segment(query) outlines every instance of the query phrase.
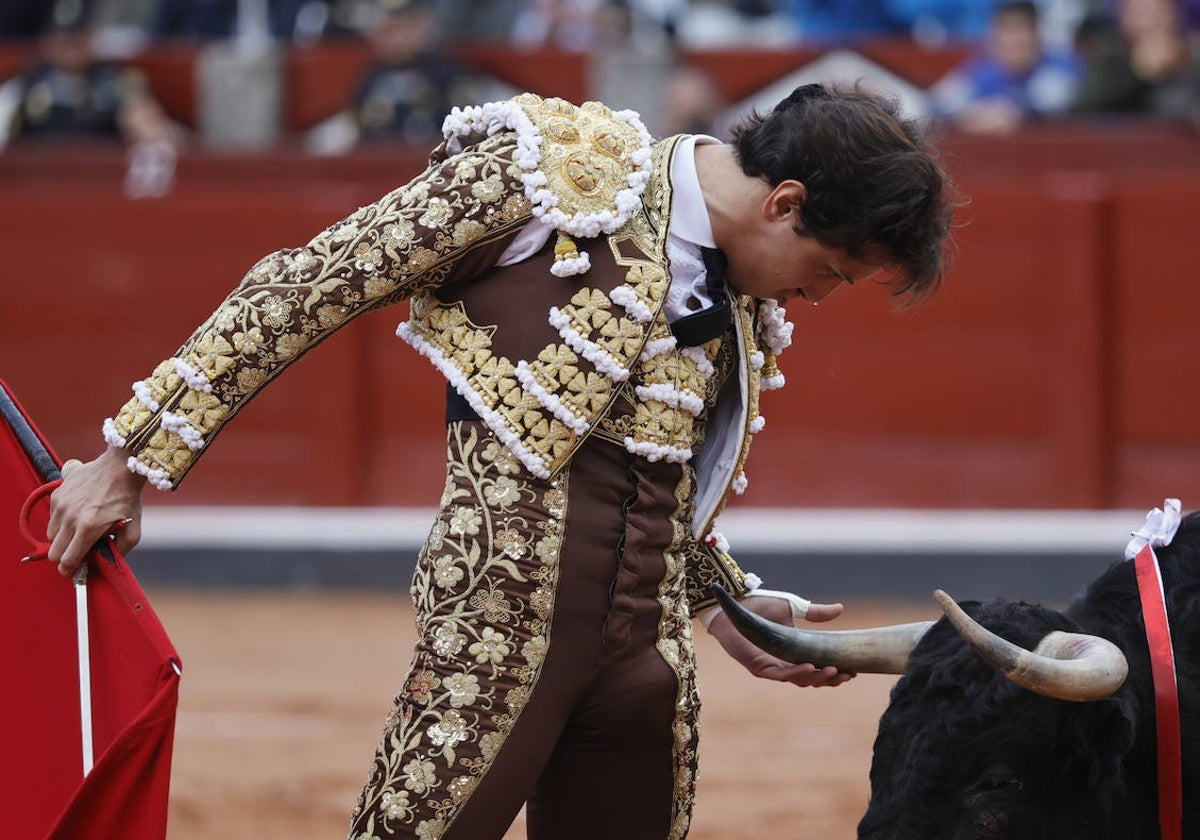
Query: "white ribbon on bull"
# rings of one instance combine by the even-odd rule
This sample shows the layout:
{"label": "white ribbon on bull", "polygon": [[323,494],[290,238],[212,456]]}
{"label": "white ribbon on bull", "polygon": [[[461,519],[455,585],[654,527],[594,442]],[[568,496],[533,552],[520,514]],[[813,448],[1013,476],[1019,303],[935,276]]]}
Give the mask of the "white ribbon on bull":
{"label": "white ribbon on bull", "polygon": [[1155,508],[1147,513],[1145,522],[1139,530],[1132,532],[1132,538],[1125,548],[1125,560],[1133,560],[1148,543],[1152,549],[1170,545],[1181,523],[1181,501],[1175,498],[1166,498],[1163,508]]}

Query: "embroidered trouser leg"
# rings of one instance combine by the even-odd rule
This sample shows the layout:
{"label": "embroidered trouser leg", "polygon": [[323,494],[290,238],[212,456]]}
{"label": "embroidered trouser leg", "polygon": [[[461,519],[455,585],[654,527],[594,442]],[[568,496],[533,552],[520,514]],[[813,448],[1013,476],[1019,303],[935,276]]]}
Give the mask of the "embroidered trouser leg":
{"label": "embroidered trouser leg", "polygon": [[390,718],[352,828],[352,838],[500,838],[523,802],[529,797],[531,837],[624,837],[656,840],[685,833],[694,758],[694,692],[681,701],[679,670],[684,668],[690,685],[690,653],[670,665],[659,650],[665,573],[661,541],[671,528],[672,486],[638,478],[623,450],[602,443],[584,450],[565,475],[547,482],[529,479],[480,425],[465,422],[451,427],[451,466],[441,514],[422,555],[413,584],[421,634],[410,675]]}

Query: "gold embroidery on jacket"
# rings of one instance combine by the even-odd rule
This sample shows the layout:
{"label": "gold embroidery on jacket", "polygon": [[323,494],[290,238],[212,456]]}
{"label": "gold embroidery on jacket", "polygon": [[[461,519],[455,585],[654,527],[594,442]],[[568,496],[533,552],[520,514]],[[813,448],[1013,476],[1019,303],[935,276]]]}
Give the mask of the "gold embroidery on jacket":
{"label": "gold embroidery on jacket", "polygon": [[665,574],[658,591],[658,600],[662,608],[658,631],[657,650],[676,675],[678,688],[672,725],[674,785],[669,840],[680,840],[687,835],[695,802],[696,775],[698,760],[700,699],[696,679],[696,666],[692,624],[690,620],[686,575],[689,560],[683,550],[691,541],[689,525],[693,494],[689,468],[685,467],[674,491],[677,504],[671,520],[673,533],[672,544],[664,552]]}
{"label": "gold embroidery on jacket", "polygon": [[[484,406],[483,419],[503,440],[508,435],[535,460],[525,464],[538,474],[548,475],[559,469],[608,412],[620,386],[619,380],[634,370],[648,338],[670,333],[659,312],[669,279],[665,266],[665,240],[661,228],[640,211],[619,231],[606,238],[616,263],[627,269],[622,288],[628,290],[651,314],[651,324],[643,323],[625,307],[614,302],[613,293],[591,287],[579,288],[565,304],[553,310],[550,316],[563,341],[546,345],[533,360],[517,361],[491,356],[492,337],[497,327],[471,323],[460,301],[443,302],[429,292],[414,296],[406,337],[424,352],[432,352],[438,367],[450,366],[453,385],[468,387]],[[667,178],[666,153],[659,149],[656,153],[656,178]],[[637,255],[625,256],[620,248],[628,242]],[[522,365],[530,378],[523,383],[517,372]]]}
{"label": "gold embroidery on jacket", "polygon": [[516,98],[544,139],[540,146],[541,161],[538,168],[547,178],[546,188],[558,198],[556,207],[568,216],[579,214],[593,216],[611,212],[617,205],[617,193],[630,187],[628,177],[635,169],[629,155],[643,143],[636,129],[628,123],[615,118],[611,109],[599,102],[586,102],[577,106],[560,99],[545,99],[529,93]]}
{"label": "gold embroidery on jacket", "polygon": [[[161,472],[173,486],[184,476],[199,450],[260,388],[334,330],[367,311],[441,285],[464,250],[490,240],[530,214],[530,202],[524,197],[519,168],[513,161],[517,146],[513,135],[501,133],[442,163],[433,165],[418,178],[327,229],[302,248],[281,251],[264,257],[182,348],[143,382],[159,407],[151,409],[135,397],[114,418],[114,428],[143,465]],[[197,405],[180,406],[187,395],[201,393],[195,381],[184,383],[174,368],[176,358],[204,377],[220,408],[205,400],[204,411],[196,413]],[[177,432],[159,426],[161,413],[182,411],[196,434],[204,436],[197,450],[190,448]]]}
{"label": "gold embroidery on jacket", "polygon": [[454,423],[448,429],[448,472],[439,516],[424,545],[414,576],[412,594],[421,637],[405,685],[385,723],[383,736],[352,821],[350,836],[357,839],[413,833],[422,840],[435,840],[450,828],[462,805],[491,766],[533,692],[550,646],[550,633],[567,506],[568,477],[565,471],[548,481],[531,480],[514,456],[479,423]]}

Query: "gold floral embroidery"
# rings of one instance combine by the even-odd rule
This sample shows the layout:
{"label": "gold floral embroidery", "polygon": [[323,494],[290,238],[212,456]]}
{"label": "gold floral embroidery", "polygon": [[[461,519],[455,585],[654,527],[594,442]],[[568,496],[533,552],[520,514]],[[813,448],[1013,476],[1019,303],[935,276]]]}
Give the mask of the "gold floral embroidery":
{"label": "gold floral embroidery", "polygon": [[165,429],[159,428],[145,445],[143,452],[145,459],[149,461],[151,466],[169,473],[178,471],[186,468],[195,454],[178,435]]}
{"label": "gold floral embroidery", "polygon": [[352,822],[351,838],[396,831],[436,840],[452,825],[457,813],[488,769],[528,701],[550,645],[549,631],[566,509],[567,474],[542,482],[517,469],[511,454],[479,423],[463,423],[450,426],[447,481],[440,514],[417,564],[412,591],[422,636],[403,692],[397,697]]}
{"label": "gold floral embroidery", "polygon": [[202,432],[206,433],[215,428],[224,419],[229,409],[212,394],[189,390],[179,403],[179,408],[190,425]]}
{"label": "gold floral embroidery", "polygon": [[[330,227],[303,247],[269,254],[252,266],[241,283],[175,355],[209,382],[224,411],[206,405],[203,431],[214,433],[271,378],[334,331],[373,307],[394,303],[444,282],[462,251],[501,234],[503,226],[528,217],[531,209],[515,161],[516,137],[510,132],[484,139],[458,156],[433,163],[423,175]],[[177,411],[181,401],[199,383],[182,381],[170,364],[159,366],[147,381],[148,393],[160,405],[156,411],[131,400],[116,417],[113,425],[142,464],[163,472],[172,486],[180,482],[197,453],[182,454],[171,438],[159,436],[158,418],[164,411]],[[498,214],[493,206],[503,198],[503,211]]]}
{"label": "gold floral embroidery", "polygon": [[664,660],[675,672],[678,686],[672,727],[674,776],[673,805],[668,840],[682,840],[687,834],[694,805],[698,755],[700,699],[696,679],[694,646],[689,612],[686,574],[688,561],[682,550],[691,542],[689,523],[691,518],[693,489],[686,465],[675,488],[676,508],[671,520],[673,537],[672,543],[664,553],[665,573],[658,590],[658,599],[662,608],[659,626],[657,647]]}
{"label": "gold floral embroidery", "polygon": [[577,415],[584,416],[595,416],[608,404],[613,390],[611,380],[604,376],[591,372],[576,372],[567,383],[566,401],[574,408]]}

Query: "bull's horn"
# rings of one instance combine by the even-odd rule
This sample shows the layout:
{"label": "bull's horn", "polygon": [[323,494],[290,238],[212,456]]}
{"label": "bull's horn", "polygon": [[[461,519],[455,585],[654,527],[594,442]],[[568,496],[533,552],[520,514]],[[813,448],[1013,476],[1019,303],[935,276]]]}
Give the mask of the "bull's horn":
{"label": "bull's horn", "polygon": [[1063,700],[1082,702],[1095,701],[1109,696],[1119,688],[1126,678],[1128,668],[1124,653],[1109,640],[1097,636],[1054,631],[1046,635],[1032,652],[1010,642],[991,632],[967,615],[948,594],[938,589],[934,595],[949,621],[985,662],[1016,684],[1039,694]]}
{"label": "bull's horn", "polygon": [[933,622],[923,622],[859,630],[833,631],[803,630],[774,623],[746,610],[722,588],[714,585],[713,589],[726,613],[740,633],[760,648],[784,660],[795,663],[811,663],[819,667],[832,666],[843,672],[892,674],[904,673],[910,653]]}

